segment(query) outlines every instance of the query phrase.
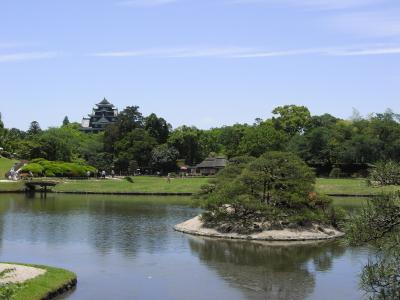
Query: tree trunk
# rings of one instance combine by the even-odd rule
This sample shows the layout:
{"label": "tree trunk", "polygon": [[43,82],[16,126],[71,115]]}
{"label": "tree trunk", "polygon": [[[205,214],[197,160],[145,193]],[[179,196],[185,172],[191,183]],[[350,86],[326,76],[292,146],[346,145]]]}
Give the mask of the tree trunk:
{"label": "tree trunk", "polygon": [[[267,185],[267,183],[268,182],[264,181],[263,190],[263,202],[266,202]],[[267,202],[268,204],[268,201]]]}

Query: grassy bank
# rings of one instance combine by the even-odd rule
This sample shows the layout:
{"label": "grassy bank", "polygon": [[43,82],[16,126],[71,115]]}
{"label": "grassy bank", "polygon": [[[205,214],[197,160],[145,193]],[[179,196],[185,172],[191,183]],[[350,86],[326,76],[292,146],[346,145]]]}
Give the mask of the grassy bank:
{"label": "grassy bank", "polygon": [[[133,177],[133,183],[123,179],[119,180],[115,179],[99,180],[61,180],[59,184],[53,190],[59,192],[119,193],[195,193],[199,191],[201,186],[207,183],[210,179],[206,178],[196,178],[172,179],[170,183],[164,178],[143,176]],[[374,187],[368,186],[364,179],[332,179],[318,178],[316,186],[317,192],[327,194],[367,195],[374,195],[384,192],[400,191],[400,186]],[[21,190],[23,187],[23,182],[0,182],[0,192],[9,192]]]}
{"label": "grassy bank", "polygon": [[0,182],[0,192],[12,192],[23,191],[24,185],[24,183],[22,182]]}
{"label": "grassy bank", "polygon": [[400,186],[394,186],[376,187],[368,186],[366,179],[334,179],[318,178],[317,181],[316,188],[317,192],[325,194],[336,194],[359,195],[374,195],[379,194],[383,192],[391,192],[400,190]]}
{"label": "grassy bank", "polygon": [[65,270],[46,266],[34,265],[25,265],[40,268],[46,270],[46,273],[33,279],[20,284],[11,284],[0,287],[0,299],[25,300],[36,300],[53,298],[50,295],[54,294],[53,297],[61,290],[67,288],[67,285],[73,285],[74,281],[76,284],[76,275],[75,273]]}
{"label": "grassy bank", "polygon": [[208,182],[209,179],[205,178],[197,178],[171,179],[170,184],[165,178],[155,177],[139,176],[137,177],[133,177],[133,183],[123,180],[112,179],[104,180],[69,180],[59,184],[54,189],[54,191],[61,192],[90,192],[113,193],[171,193],[194,193],[199,191],[200,187]]}
{"label": "grassy bank", "polygon": [[12,160],[2,157],[0,157],[0,179],[5,179],[5,174],[12,168],[16,161]]}

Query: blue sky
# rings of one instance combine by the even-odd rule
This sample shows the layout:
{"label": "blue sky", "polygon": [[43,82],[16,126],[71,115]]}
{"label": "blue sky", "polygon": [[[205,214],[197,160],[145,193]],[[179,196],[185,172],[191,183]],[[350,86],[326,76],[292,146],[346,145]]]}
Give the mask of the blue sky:
{"label": "blue sky", "polygon": [[68,115],[71,121],[78,121],[89,112],[94,104],[106,97],[121,109],[129,105],[139,105],[144,115],[154,112],[170,121],[174,127],[185,124],[206,128],[239,122],[252,123],[256,117],[267,118],[274,107],[285,104],[307,105],[313,114],[330,113],[347,119],[355,107],[364,115],[373,112],[382,112],[388,107],[400,113],[400,2],[396,0],[35,0],[1,0],[0,5],[0,110],[7,127],[26,129],[32,120],[38,120],[43,127],[60,125],[64,116]]}

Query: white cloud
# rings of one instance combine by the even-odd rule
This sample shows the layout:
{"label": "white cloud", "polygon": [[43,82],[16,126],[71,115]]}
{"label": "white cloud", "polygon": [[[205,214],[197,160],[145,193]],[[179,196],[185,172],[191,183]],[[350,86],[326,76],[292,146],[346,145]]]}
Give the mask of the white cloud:
{"label": "white cloud", "polygon": [[168,58],[194,58],[209,57],[230,58],[238,55],[245,54],[253,49],[248,48],[236,47],[222,47],[200,48],[187,47],[185,48],[162,48],[156,49],[156,48],[128,51],[103,52],[91,54],[91,56],[106,57],[145,57]]}
{"label": "white cloud", "polygon": [[307,55],[314,54],[320,54],[324,51],[318,48],[314,48],[316,49],[295,49],[291,50],[271,51],[256,51],[233,55],[232,58],[263,58],[274,57],[293,56]]}
{"label": "white cloud", "polygon": [[125,1],[121,1],[117,3],[118,5],[123,6],[147,6],[147,7],[164,5],[174,3],[178,1],[176,0],[127,0]]}
{"label": "white cloud", "polygon": [[331,50],[329,54],[335,56],[363,56],[384,55],[391,55],[400,54],[400,47],[375,47],[377,48],[351,49],[341,49]]}
{"label": "white cloud", "polygon": [[271,51],[247,53],[245,54],[236,56],[236,58],[265,58],[272,57],[295,56],[313,55],[322,56],[374,56],[391,55],[400,54],[400,46],[382,46],[366,45],[364,46],[338,47],[315,48],[307,49],[299,49],[279,51]]}
{"label": "white cloud", "polygon": [[300,7],[303,7],[307,9],[333,10],[340,9],[344,9],[364,6],[386,2],[386,0],[231,0],[232,3],[243,4],[257,3],[261,3],[275,5],[283,5],[287,6],[288,5]]}
{"label": "white cloud", "polygon": [[306,49],[273,50],[274,51],[257,48],[243,47],[227,47],[195,48],[165,48],[155,49],[157,48],[128,51],[122,51],[102,52],[90,54],[90,56],[116,58],[158,58],[162,59],[169,58],[212,58],[235,59],[256,59],[280,57],[299,56],[313,55],[316,56],[344,56],[391,55],[400,54],[400,46],[386,45],[365,45],[361,46],[339,47],[310,48]]}
{"label": "white cloud", "polygon": [[53,58],[57,56],[57,53],[53,52],[29,52],[25,53],[20,53],[4,54],[0,54],[0,63],[11,62],[23,61],[36,60]]}
{"label": "white cloud", "polygon": [[390,12],[355,12],[335,16],[328,20],[329,26],[347,33],[351,33],[364,36],[383,37],[400,36],[400,13]]}

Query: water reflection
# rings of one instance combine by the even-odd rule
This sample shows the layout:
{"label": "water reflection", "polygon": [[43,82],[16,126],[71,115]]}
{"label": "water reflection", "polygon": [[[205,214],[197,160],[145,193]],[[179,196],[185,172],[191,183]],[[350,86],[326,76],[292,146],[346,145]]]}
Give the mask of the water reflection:
{"label": "water reflection", "polygon": [[180,204],[189,204],[191,199],[183,198],[135,197],[110,196],[104,197],[98,196],[50,195],[45,199],[26,197],[22,195],[11,195],[9,199],[0,201],[0,232],[2,239],[19,240],[27,240],[33,243],[39,243],[44,242],[49,245],[58,245],[66,243],[86,243],[103,255],[115,251],[119,252],[127,256],[134,257],[139,248],[144,249],[148,254],[165,249],[170,241],[171,229],[172,224],[193,215],[197,210],[180,206]]}
{"label": "water reflection", "polygon": [[345,246],[340,242],[327,242],[316,244],[306,244],[298,245],[266,243],[253,243],[224,240],[215,240],[192,236],[189,240],[190,247],[193,253],[197,254],[202,262],[216,271],[219,275],[232,284],[246,291],[250,299],[305,299],[313,292],[315,284],[315,271],[329,271],[335,259],[341,257],[345,252]]}
{"label": "water reflection", "polygon": [[78,274],[80,284],[75,292],[68,296],[69,299],[190,299],[194,300],[211,299],[338,299],[326,297],[327,294],[336,296],[336,287],[330,283],[335,281],[342,289],[341,299],[359,299],[356,275],[361,269],[352,262],[359,258],[359,249],[347,251],[341,243],[332,242],[315,245],[292,245],[239,242],[198,238],[174,232],[172,226],[198,214],[199,210],[190,207],[191,200],[187,198],[57,195],[48,195],[47,199],[14,195],[0,195],[0,260],[45,264],[71,269]]}

